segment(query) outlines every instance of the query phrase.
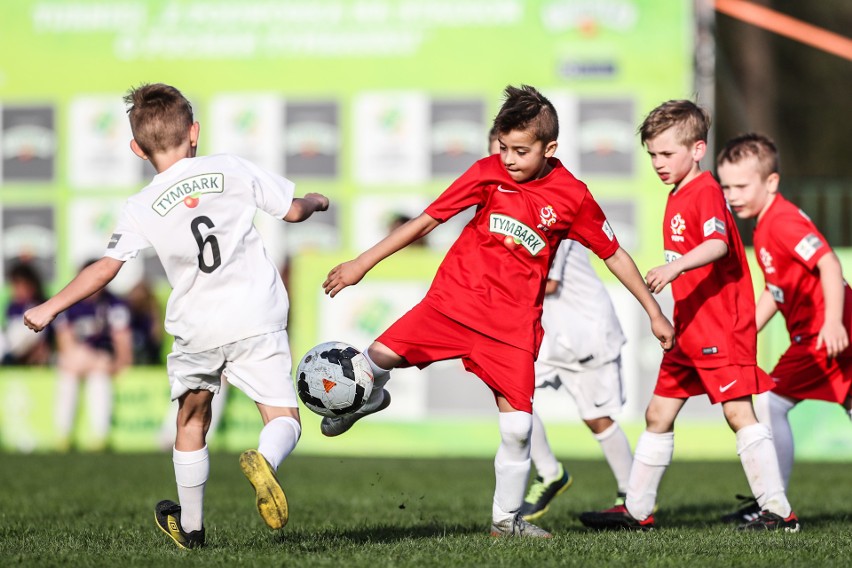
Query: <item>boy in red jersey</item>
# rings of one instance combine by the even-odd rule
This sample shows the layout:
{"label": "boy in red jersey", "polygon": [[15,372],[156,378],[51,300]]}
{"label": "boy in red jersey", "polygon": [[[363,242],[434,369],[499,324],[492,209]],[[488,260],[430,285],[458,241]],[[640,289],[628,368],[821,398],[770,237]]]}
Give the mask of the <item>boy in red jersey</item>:
{"label": "boy in red jersey", "polygon": [[756,333],[752,284],[743,246],[720,187],[709,172],[701,172],[699,162],[705,154],[710,118],[705,111],[690,101],[668,101],[652,111],[638,130],[656,172],[663,182],[674,186],[668,197],[663,226],[666,264],[649,270],[646,279],[649,289],[656,294],[671,282],[674,301],[674,323],[678,341],[674,348],[664,355],[653,396],[646,411],[647,427],[636,444],[625,504],[605,511],[584,513],[580,520],[592,528],[648,529],[654,526],[653,512],[659,483],[672,458],[674,421],[688,397],[707,394],[712,403],[720,403],[729,426],[736,433],[737,449],[752,491],[762,510],[755,520],[740,527],[746,529],[798,531],[800,525],[787,500],[769,428],[757,422],[752,405],[752,395],[772,389],[772,380],[756,366]]}
{"label": "boy in red jersey", "polygon": [[[849,349],[848,329],[852,322],[852,292],[843,278],[840,262],[823,236],[805,213],[778,193],[779,163],[777,147],[769,138],[759,134],[745,134],[729,141],[717,156],[717,168],[724,194],[735,214],[742,219],[756,219],[754,234],[754,249],[767,285],[757,302],[756,323],[758,331],[779,311],[783,314],[792,343],[770,374],[777,385],[773,390],[757,397],[755,405],[762,422],[770,425],[784,484],[788,486],[794,458],[794,445],[787,413],[800,401],[808,399],[825,400],[843,405],[848,412],[852,406],[852,354]],[[726,520],[740,520],[754,514],[755,503],[748,503],[736,513],[722,517]]]}
{"label": "boy in red jersey", "polygon": [[531,86],[509,87],[505,91],[506,99],[494,121],[500,143],[500,153],[478,161],[418,216],[354,259],[332,269],[322,287],[333,297],[347,286],[356,284],[380,261],[422,237],[462,210],[475,205],[477,211],[446,255],[424,300],[393,324],[365,352],[374,373],[374,392],[363,408],[350,415],[322,419],[321,430],[325,436],[337,436],[348,430],[358,419],[386,408],[391,399],[383,387],[388,382],[390,368],[415,365],[422,368],[436,361],[457,358],[493,390],[498,408],[501,441],[495,460],[496,488],[493,501],[491,535],[548,538],[551,534],[525,521],[519,513],[530,468],[530,434],[535,360],[542,337],[541,314],[547,274],[558,244],[565,238],[574,238],[593,250],[640,302],[650,317],[652,330],[665,349],[672,346],[673,328],[646,287],[631,257],[620,247],[604,215],[584,184],[572,176],[555,157],[558,122],[554,106]]}

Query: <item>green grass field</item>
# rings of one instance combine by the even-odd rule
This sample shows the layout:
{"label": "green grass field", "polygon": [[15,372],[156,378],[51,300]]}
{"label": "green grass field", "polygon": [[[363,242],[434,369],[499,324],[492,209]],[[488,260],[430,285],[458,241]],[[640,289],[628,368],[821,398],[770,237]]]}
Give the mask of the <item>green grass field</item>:
{"label": "green grass field", "polygon": [[153,525],[153,505],[162,498],[175,498],[171,460],[168,454],[118,455],[114,454],[26,455],[0,454],[0,566],[235,566],[643,566],[797,566],[848,565],[851,546],[852,486],[848,464],[797,463],[789,494],[805,528],[800,534],[758,534],[738,532],[714,520],[734,505],[733,494],[747,488],[738,462],[674,462],[661,486],[657,530],[649,533],[598,533],[586,531],[576,518],[578,512],[611,504],[614,485],[604,461],[570,462],[576,481],[572,488],[556,500],[540,524],[556,533],[550,542],[491,538],[488,534],[494,470],[490,459],[373,459],[290,456],[280,474],[292,508],[289,526],[275,534],[266,529],[255,510],[252,490],[238,468],[236,454],[213,454],[211,475],[206,494],[207,547],[197,551],[181,551]]}

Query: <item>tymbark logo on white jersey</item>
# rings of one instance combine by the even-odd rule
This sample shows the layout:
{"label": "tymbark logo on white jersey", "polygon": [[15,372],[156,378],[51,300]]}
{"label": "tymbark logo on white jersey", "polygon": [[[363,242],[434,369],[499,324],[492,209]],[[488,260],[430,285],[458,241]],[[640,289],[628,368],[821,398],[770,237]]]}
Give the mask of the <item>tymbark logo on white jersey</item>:
{"label": "tymbark logo on white jersey", "polygon": [[164,217],[179,204],[183,203],[190,208],[197,207],[199,196],[206,193],[222,193],[224,189],[224,175],[220,173],[206,173],[183,179],[164,190],[152,204],[152,209],[160,215]]}

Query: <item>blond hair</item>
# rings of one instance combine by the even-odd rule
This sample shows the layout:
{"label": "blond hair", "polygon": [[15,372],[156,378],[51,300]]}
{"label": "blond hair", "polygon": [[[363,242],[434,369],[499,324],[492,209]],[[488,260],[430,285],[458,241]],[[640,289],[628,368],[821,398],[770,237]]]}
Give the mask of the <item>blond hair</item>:
{"label": "blond hair", "polygon": [[728,141],[717,156],[717,167],[724,163],[737,163],[749,157],[756,158],[762,179],[766,179],[770,174],[779,173],[779,153],[775,144],[769,137],[758,133],[747,133],[738,136]]}
{"label": "blond hair", "polygon": [[670,100],[660,105],[650,112],[638,129],[643,144],[649,140],[655,138],[670,128],[676,128],[678,141],[683,145],[687,146],[699,141],[707,141],[711,120],[706,110],[689,100]]}
{"label": "blond hair", "polygon": [[133,136],[139,146],[146,155],[167,151],[184,143],[187,139],[189,130],[193,123],[193,113],[191,105],[178,89],[158,82],[157,84],[144,84],[130,90],[124,98]]}

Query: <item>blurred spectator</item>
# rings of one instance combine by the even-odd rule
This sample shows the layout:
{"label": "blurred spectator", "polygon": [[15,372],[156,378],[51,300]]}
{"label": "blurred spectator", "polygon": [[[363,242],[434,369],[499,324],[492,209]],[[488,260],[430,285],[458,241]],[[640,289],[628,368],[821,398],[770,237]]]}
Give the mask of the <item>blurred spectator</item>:
{"label": "blurred spectator", "polygon": [[34,267],[27,263],[20,263],[13,266],[9,272],[10,292],[10,300],[5,312],[6,326],[4,335],[5,343],[2,354],[2,365],[46,365],[50,359],[54,340],[53,327],[48,327],[44,333],[35,334],[23,324],[23,313],[28,309],[46,300],[40,276]]}
{"label": "blurred spectator", "polygon": [[128,292],[126,299],[130,314],[130,328],[132,336],[133,365],[162,365],[163,325],[161,309],[157,299],[147,282],[141,281]]}
{"label": "blurred spectator", "polygon": [[58,351],[58,365],[59,377],[56,407],[56,423],[60,441],[60,449],[68,451],[72,444],[72,433],[76,416],[79,386],[82,380],[86,380],[87,406],[93,443],[90,448],[100,450],[107,448],[112,409],[112,378],[132,363],[132,343],[130,327],[130,313],[126,304],[108,291],[102,290],[59,314],[54,322]]}

